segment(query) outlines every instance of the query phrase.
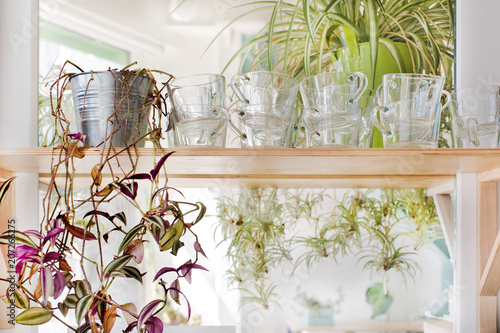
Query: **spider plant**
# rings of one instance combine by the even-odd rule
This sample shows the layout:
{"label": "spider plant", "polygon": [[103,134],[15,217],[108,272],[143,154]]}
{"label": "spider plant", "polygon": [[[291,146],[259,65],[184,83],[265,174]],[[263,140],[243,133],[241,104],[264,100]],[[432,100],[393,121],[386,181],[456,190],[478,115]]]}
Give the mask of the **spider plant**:
{"label": "spider plant", "polygon": [[[374,77],[382,47],[386,48],[396,63],[400,72],[425,72],[431,74],[444,73],[451,85],[452,64],[454,59],[453,40],[454,16],[453,0],[447,0],[300,0],[296,1],[273,0],[269,1],[253,1],[240,6],[260,5],[235,19],[258,12],[267,11],[272,13],[270,19],[255,37],[246,44],[231,58],[230,63],[243,54],[243,62],[249,54],[253,59],[248,68],[257,70],[264,68],[286,73],[300,79],[306,76],[348,66],[341,53],[348,50],[350,59],[346,61],[356,66],[363,65],[366,56],[369,60],[368,77]],[[370,45],[367,54],[358,47],[363,43]],[[409,67],[404,59],[405,54],[410,57]]]}

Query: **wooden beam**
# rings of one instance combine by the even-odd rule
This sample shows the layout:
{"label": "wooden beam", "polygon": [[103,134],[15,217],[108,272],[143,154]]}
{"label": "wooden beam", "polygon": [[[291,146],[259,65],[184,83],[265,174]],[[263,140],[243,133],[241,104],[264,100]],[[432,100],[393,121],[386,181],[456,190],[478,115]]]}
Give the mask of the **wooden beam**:
{"label": "wooden beam", "polygon": [[500,232],[497,236],[494,244],[490,254],[485,268],[482,274],[480,285],[480,296],[496,296],[500,287]]}
{"label": "wooden beam", "polygon": [[432,196],[439,194],[445,194],[449,195],[453,194],[453,193],[455,189],[455,181],[453,180],[451,181],[445,182],[437,186],[433,187],[427,189],[427,195]]}
{"label": "wooden beam", "polygon": [[[15,214],[14,215],[15,180],[13,181],[9,189],[0,208],[0,234],[8,230],[9,226],[9,221],[12,221]],[[12,271],[9,267],[14,262],[9,262],[8,253],[8,246],[0,246],[0,278],[7,278],[11,276],[10,271]],[[9,322],[12,318],[8,316],[10,312],[9,306],[2,301],[0,301],[0,329],[12,329],[15,327],[9,324]],[[0,183],[13,176],[13,174],[2,169],[0,169]],[[0,296],[3,296],[9,287],[9,284],[4,282],[0,282]]]}
{"label": "wooden beam", "polygon": [[489,170],[481,173],[479,175],[479,182],[499,182],[500,180],[500,168],[496,168],[496,169]]}
{"label": "wooden beam", "polygon": [[[497,261],[499,271],[491,270],[493,264],[488,266],[490,254],[494,246],[497,233],[497,184],[494,182],[478,182],[477,195],[477,244],[478,248],[477,257],[477,281],[480,282],[483,274],[491,275],[495,278],[495,274],[500,279],[500,260]],[[478,283],[477,317],[478,321],[477,333],[484,333],[497,332],[497,299],[496,297],[500,284],[490,286],[497,289],[490,291],[486,298],[482,291],[482,283]],[[491,267],[486,273],[486,267]]]}
{"label": "wooden beam", "polygon": [[449,194],[434,194],[433,196],[439,219],[441,226],[443,230],[443,233],[450,257],[452,263],[455,263],[455,244],[454,211],[455,211],[451,195]]}

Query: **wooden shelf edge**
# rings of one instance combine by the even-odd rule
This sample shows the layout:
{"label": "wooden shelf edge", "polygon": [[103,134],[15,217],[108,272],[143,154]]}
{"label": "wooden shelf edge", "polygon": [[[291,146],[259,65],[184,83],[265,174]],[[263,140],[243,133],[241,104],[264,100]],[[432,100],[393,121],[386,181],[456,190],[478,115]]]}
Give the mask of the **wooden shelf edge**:
{"label": "wooden shelf edge", "polygon": [[[205,180],[217,186],[223,179],[230,186],[265,186],[310,187],[403,188],[433,188],[437,191],[449,191],[454,177],[458,173],[478,173],[500,168],[500,149],[333,149],[318,148],[310,149],[276,148],[249,149],[239,148],[181,148],[157,150],[150,148],[138,148],[130,151],[132,158],[139,157],[137,167],[140,172],[148,172],[160,157],[170,151],[175,151],[165,165],[170,178],[177,181],[194,179],[196,187],[207,187]],[[44,176],[50,174],[53,156],[57,156],[62,150],[49,148],[0,148],[0,168],[16,172],[33,172]],[[90,147],[84,149],[85,158],[73,160],[79,177],[87,177],[93,167],[101,162],[102,149]],[[126,168],[131,164],[127,152],[121,152],[119,156],[119,163]],[[114,160],[111,164],[116,167],[118,162]],[[102,174],[109,173],[106,166]]]}
{"label": "wooden shelf edge", "polygon": [[[253,174],[237,175],[174,174],[169,174],[169,185],[178,188],[211,188],[234,187],[273,187],[296,188],[392,188],[396,189],[401,188],[426,188],[438,186],[444,182],[448,182],[453,179],[453,176],[395,176],[389,178],[385,176],[376,176],[316,175],[258,175]],[[90,174],[78,174],[75,180],[75,186],[79,188],[88,188],[91,184],[91,178]],[[50,175],[48,174],[40,174],[40,182],[48,184]],[[103,183],[111,182],[111,178],[104,174],[103,179]]]}
{"label": "wooden shelf edge", "polygon": [[447,333],[453,333],[454,331],[454,326],[453,322],[448,321],[444,320],[435,320],[433,321],[428,321],[424,323],[424,332],[426,332],[426,330],[432,330],[432,332]]}
{"label": "wooden shelf edge", "polygon": [[497,296],[498,292],[500,288],[500,231],[497,235],[495,242],[489,256],[484,270],[481,276],[480,287],[480,296]]}

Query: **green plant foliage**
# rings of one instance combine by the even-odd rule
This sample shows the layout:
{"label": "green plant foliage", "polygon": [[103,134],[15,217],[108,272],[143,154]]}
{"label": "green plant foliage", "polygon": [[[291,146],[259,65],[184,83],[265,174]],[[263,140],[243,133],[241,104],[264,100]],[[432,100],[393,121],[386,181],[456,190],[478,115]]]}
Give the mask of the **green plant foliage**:
{"label": "green plant foliage", "polygon": [[[299,79],[314,74],[336,69],[338,59],[337,51],[344,48],[349,48],[352,57],[356,58],[359,54],[358,44],[370,43],[372,70],[375,66],[379,50],[379,42],[387,46],[396,61],[402,65],[401,55],[394,43],[406,44],[411,54],[411,68],[406,68],[409,72],[434,74],[445,73],[451,86],[451,74],[454,55],[453,44],[454,10],[452,1],[429,0],[418,1],[414,0],[358,0],[354,1],[342,0],[307,0],[291,1],[275,0],[263,2],[255,1],[242,6],[258,6],[238,18],[264,11],[272,13],[271,18],[260,31],[255,38],[243,46],[230,62],[237,60],[241,54],[244,60],[246,54],[253,48],[255,57],[249,69],[258,70],[265,66],[270,69],[291,75]],[[258,56],[267,51],[267,57],[263,59]]]}
{"label": "green plant foliage", "polygon": [[363,269],[373,274],[382,274],[385,289],[390,271],[400,274],[404,280],[413,279],[420,269],[416,261],[417,251],[426,244],[442,237],[433,200],[422,190],[349,190],[340,202],[336,202],[323,192],[287,189],[249,189],[229,198],[220,198],[218,205],[219,226],[228,248],[226,255],[231,265],[227,273],[228,282],[242,291],[242,304],[257,302],[267,309],[270,301],[275,300],[275,286],[269,280],[270,270],[292,265],[292,275],[299,266],[309,268],[326,259],[334,260],[353,253],[363,265]]}
{"label": "green plant foliage", "polygon": [[4,199],[12,182],[15,178],[16,177],[12,177],[8,179],[0,185],[0,205],[1,205]]}
{"label": "green plant foliage", "polygon": [[[163,323],[155,314],[164,309],[169,300],[186,306],[188,319],[192,310],[183,292],[183,281],[191,284],[193,270],[207,270],[197,262],[205,255],[194,229],[207,212],[202,202],[191,203],[177,190],[169,186],[165,164],[174,151],[166,152],[160,144],[164,111],[164,89],[168,91],[169,83],[173,76],[160,71],[124,68],[116,78],[120,83],[123,99],[116,98],[113,113],[116,119],[130,91],[130,85],[138,76],[145,75],[152,86],[144,107],[152,109],[152,119],[146,132],[125,147],[114,147],[112,137],[116,131],[107,134],[108,149],[101,149],[96,163],[87,179],[89,190],[80,192],[75,189],[78,160],[86,158],[85,135],[71,132],[71,118],[66,115],[63,105],[70,78],[73,74],[66,72],[65,65],[71,65],[83,72],[77,65],[67,61],[50,86],[50,123],[54,125],[48,133],[55,136],[46,140],[48,144],[59,143],[53,148],[50,178],[43,201],[43,216],[38,230],[6,232],[0,235],[0,244],[16,244],[16,263],[12,268],[17,272],[16,289],[12,302],[7,296],[7,302],[25,310],[16,317],[17,323],[25,325],[41,325],[55,318],[74,332],[111,332],[117,317],[124,318],[128,326],[124,331],[163,332]],[[162,291],[158,298],[151,301],[141,309],[129,302],[120,305],[112,285],[126,278],[140,284],[157,282]],[[144,281],[145,272],[140,265],[144,258],[144,243],[152,243],[151,248],[175,256],[185,244],[194,251],[187,262],[175,267],[161,267],[152,280]],[[144,138],[153,142],[154,161],[149,172],[139,172],[139,157],[135,151],[137,143]],[[152,73],[167,75],[169,81],[158,85]],[[0,186],[0,202],[12,180],[10,179]],[[115,202],[128,206],[124,211],[116,212]],[[141,187],[146,191],[146,200],[138,200]],[[103,170],[110,173],[112,177],[103,177]],[[61,318],[65,316],[72,315],[72,321]],[[174,200],[178,195],[183,201]],[[13,283],[1,277],[1,281]],[[62,313],[53,313],[58,308]]]}
{"label": "green plant foliage", "polygon": [[276,267],[282,263],[292,261],[293,242],[287,234],[287,230],[292,230],[297,220],[304,218],[308,220],[318,218],[315,210],[324,197],[323,193],[301,195],[302,191],[289,191],[281,189],[243,189],[238,196],[221,198],[218,204],[218,214],[223,240],[229,243],[226,255],[231,264],[231,268],[227,273],[228,283],[237,286],[243,292],[242,303],[253,302],[258,302],[265,308],[269,308],[269,302],[273,299],[275,286],[267,284],[267,277],[271,268]]}
{"label": "green plant foliage", "polygon": [[375,319],[378,316],[387,313],[393,301],[393,297],[387,292],[384,292],[383,283],[377,283],[367,289],[366,294],[366,302],[372,306],[372,315],[371,319]]}
{"label": "green plant foliage", "polygon": [[[253,8],[229,23],[224,29],[243,17],[264,12],[270,13],[271,18],[250,41],[241,47],[229,61],[226,68],[234,61],[240,62],[240,72],[244,67],[246,71],[269,70],[285,73],[299,80],[312,75],[335,70],[360,71],[367,75],[370,87],[374,90],[381,82],[382,74],[398,72],[423,73],[438,75],[443,75],[446,79],[445,89],[451,90],[453,85],[454,41],[454,0],[448,0],[282,0],[254,1],[240,6],[253,6]],[[441,133],[450,133],[449,111],[442,112]],[[446,139],[441,135],[440,146],[448,146]],[[377,134],[374,145],[379,147],[381,138]]]}

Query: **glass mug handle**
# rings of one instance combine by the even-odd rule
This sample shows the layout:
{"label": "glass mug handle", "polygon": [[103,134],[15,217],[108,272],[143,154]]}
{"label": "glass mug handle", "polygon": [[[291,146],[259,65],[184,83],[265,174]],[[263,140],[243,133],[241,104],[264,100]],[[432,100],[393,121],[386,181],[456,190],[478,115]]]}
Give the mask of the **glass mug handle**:
{"label": "glass mug handle", "polygon": [[[306,140],[306,139],[305,135],[299,142],[295,143],[293,143],[292,148],[296,148],[301,146]],[[297,132],[300,130],[298,129],[304,128],[305,130],[305,125],[302,123],[298,123],[294,125],[294,131]]]}
{"label": "glass mug handle", "polygon": [[238,129],[238,127],[233,123],[231,119],[231,115],[236,113],[240,116],[244,115],[244,113],[242,110],[234,109],[228,116],[228,123],[230,127],[242,141],[247,139],[247,135]]}
{"label": "glass mug handle", "polygon": [[242,74],[238,74],[233,77],[233,78],[230,84],[230,86],[240,101],[246,104],[249,104],[250,102],[244,95],[242,91],[239,86],[238,81],[243,80],[247,80],[248,82],[249,78],[246,75]]}
{"label": "glass mug handle", "polygon": [[449,107],[451,102],[452,102],[452,97],[450,93],[448,91],[444,90],[442,91],[442,95],[445,95],[446,99],[446,101],[442,106],[442,110],[444,110]]}
{"label": "glass mug handle", "polygon": [[[220,113],[222,113],[220,121],[216,128],[212,130],[212,132],[210,135],[210,141],[215,142],[221,135],[222,130],[226,127],[229,118],[227,114],[227,110],[223,109],[221,109]],[[212,110],[212,112],[216,114],[219,112],[217,109]]]}
{"label": "glass mug handle", "polygon": [[370,130],[369,123],[365,117],[361,116],[361,126],[360,135],[361,133],[359,140],[360,144],[365,141],[368,137],[370,133]]}
{"label": "glass mug handle", "polygon": [[380,111],[381,119],[391,110],[386,106],[377,106],[373,108],[370,119],[374,126],[378,128],[382,133],[388,137],[392,137],[392,132],[389,128],[388,130],[380,121],[379,122],[378,115]]}
{"label": "glass mug handle", "polygon": [[466,126],[468,135],[468,139],[470,143],[477,147],[481,144],[480,143],[478,137],[478,123],[476,119],[474,118],[467,119],[466,124]]}
{"label": "glass mug handle", "polygon": [[359,81],[359,87],[352,99],[349,100],[349,104],[352,104],[358,101],[358,100],[367,88],[368,82],[366,75],[360,72],[356,72],[348,76],[348,83],[350,84],[354,83],[356,79]]}
{"label": "glass mug handle", "polygon": [[314,139],[318,139],[321,137],[321,133],[317,131],[313,125],[309,121],[308,117],[311,113],[312,112],[316,112],[320,113],[316,110],[312,109],[304,109],[304,114],[302,118],[302,122],[295,125],[294,128],[297,132],[299,128],[304,128],[306,134],[303,139],[299,141],[295,146],[299,146],[306,140],[307,136],[307,131],[310,131],[311,133],[310,137],[312,142]]}
{"label": "glass mug handle", "polygon": [[381,95],[382,87],[383,89],[383,85],[382,83],[377,87],[376,92],[376,99],[378,103],[378,104],[382,105],[383,103],[383,96]]}

